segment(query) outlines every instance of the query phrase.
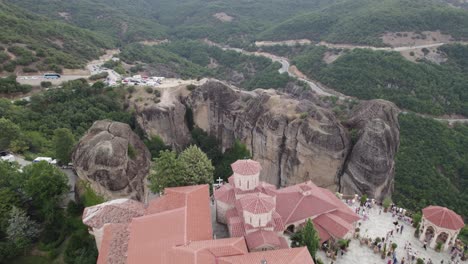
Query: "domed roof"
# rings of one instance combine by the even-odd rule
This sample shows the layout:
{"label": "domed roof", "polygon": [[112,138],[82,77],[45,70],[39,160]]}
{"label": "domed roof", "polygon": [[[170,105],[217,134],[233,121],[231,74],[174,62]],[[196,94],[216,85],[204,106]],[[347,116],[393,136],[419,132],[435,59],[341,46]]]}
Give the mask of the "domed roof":
{"label": "domed roof", "polygon": [[428,206],[422,210],[424,218],[439,227],[445,228],[453,230],[457,230],[464,227],[464,222],[460,215],[457,214],[453,211],[447,208],[439,206]]}
{"label": "domed roof", "polygon": [[258,214],[267,213],[271,211],[271,210],[275,208],[275,202],[274,198],[268,195],[262,193],[259,193],[255,194],[250,194],[243,197],[239,200],[242,210],[244,210],[254,214]]}
{"label": "domed roof", "polygon": [[260,163],[256,161],[249,159],[245,159],[243,160],[238,160],[232,164],[231,165],[233,172],[242,175],[254,175],[260,172],[261,168],[262,170]]}

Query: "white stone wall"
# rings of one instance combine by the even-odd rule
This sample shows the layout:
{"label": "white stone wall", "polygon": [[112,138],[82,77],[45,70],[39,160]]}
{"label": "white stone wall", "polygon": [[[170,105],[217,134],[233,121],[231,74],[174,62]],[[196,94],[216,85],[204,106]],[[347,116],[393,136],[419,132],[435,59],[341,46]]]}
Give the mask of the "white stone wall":
{"label": "white stone wall", "polygon": [[216,207],[217,221],[220,223],[227,224],[226,213],[229,209],[230,209],[234,207],[218,200],[216,202]]}
{"label": "white stone wall", "polygon": [[236,187],[244,191],[251,190],[255,189],[258,186],[259,182],[259,173],[252,175],[242,175],[235,173],[234,174],[234,181],[235,187]]}
{"label": "white stone wall", "polygon": [[253,214],[249,212],[245,211],[243,213],[245,223],[247,223],[251,225],[256,228],[265,226],[266,224],[272,220],[272,211],[262,214]]}
{"label": "white stone wall", "polygon": [[100,248],[102,242],[104,230],[104,227],[102,227],[99,229],[93,228],[91,232],[89,233],[92,235],[94,235],[96,243],[96,245],[99,252]]}

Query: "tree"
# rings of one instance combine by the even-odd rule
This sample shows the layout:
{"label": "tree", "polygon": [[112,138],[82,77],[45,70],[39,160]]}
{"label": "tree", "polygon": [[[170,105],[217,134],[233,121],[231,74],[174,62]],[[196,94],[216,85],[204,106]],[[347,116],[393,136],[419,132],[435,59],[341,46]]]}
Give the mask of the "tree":
{"label": "tree", "polygon": [[211,184],[213,181],[213,175],[214,169],[210,161],[205,153],[201,149],[196,146],[190,146],[181,153],[178,158],[176,152],[167,150],[160,152],[160,157],[154,160],[153,171],[149,177],[150,185],[150,189],[155,193],[163,191],[167,187],[172,187],[193,185],[200,184]]}
{"label": "tree", "polygon": [[199,147],[192,145],[186,149],[182,152],[179,158],[180,164],[181,162],[182,173],[184,181],[184,185],[211,184],[213,183],[213,178],[214,168],[210,160],[207,156]]}
{"label": "tree", "polygon": [[75,143],[75,141],[74,137],[72,133],[69,129],[65,128],[59,128],[54,131],[53,142],[56,157],[60,162],[62,164],[67,164],[70,162],[71,158],[70,159],[72,149]]}
{"label": "tree", "polygon": [[6,232],[9,240],[13,242],[17,247],[23,249],[30,245],[31,242],[39,236],[39,225],[35,222],[30,219],[23,210],[16,208],[18,207],[13,207],[10,212],[9,216],[8,225]]}
{"label": "tree", "polygon": [[150,184],[150,188],[152,192],[157,193],[163,191],[165,187],[169,187],[180,186],[182,182],[181,167],[180,162],[178,161],[176,152],[167,150],[160,152],[160,156],[156,159],[153,165],[153,171],[149,177]]}
{"label": "tree", "polygon": [[21,131],[18,125],[17,125],[8,119],[6,119],[2,117],[1,119],[0,117],[0,150],[5,150],[10,148],[11,144],[14,140],[18,139]]}
{"label": "tree", "polygon": [[215,166],[215,178],[221,178],[226,181],[228,177],[232,175],[232,170],[230,165],[236,161],[242,159],[251,158],[250,152],[245,145],[240,142],[237,139],[232,148],[226,150],[221,159]]}
{"label": "tree", "polygon": [[43,162],[34,163],[23,168],[25,177],[24,188],[25,194],[32,199],[32,203],[39,211],[42,217],[47,220],[53,218],[51,214],[55,213],[56,208],[63,197],[69,191],[68,180],[64,173],[54,166],[42,161]]}
{"label": "tree", "polygon": [[316,259],[316,254],[320,244],[320,238],[311,220],[309,219],[308,219],[305,225],[302,229],[292,235],[291,239],[292,241],[291,246],[294,247],[299,247],[306,246],[309,252],[314,260]]}
{"label": "tree", "polygon": [[149,139],[144,140],[145,145],[146,145],[150,152],[153,159],[155,159],[159,157],[160,152],[166,150],[170,150],[171,148],[170,146],[166,145],[165,144],[161,137],[157,136],[151,136],[151,138]]}
{"label": "tree", "polygon": [[361,206],[365,206],[364,205],[367,201],[368,197],[367,194],[363,194],[365,195],[362,195],[360,200]]}

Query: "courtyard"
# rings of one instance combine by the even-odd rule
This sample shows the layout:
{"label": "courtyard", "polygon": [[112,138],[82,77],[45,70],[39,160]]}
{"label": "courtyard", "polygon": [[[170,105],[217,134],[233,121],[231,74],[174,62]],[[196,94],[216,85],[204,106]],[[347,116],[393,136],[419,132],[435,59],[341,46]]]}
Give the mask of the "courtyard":
{"label": "courtyard", "polygon": [[[425,259],[426,264],[430,258],[434,264],[439,264],[443,259],[443,263],[451,263],[450,260],[449,250],[444,252],[437,252],[433,249],[428,247],[425,251],[422,243],[414,236],[415,228],[408,224],[401,221],[397,221],[404,226],[402,234],[396,234],[394,223],[397,219],[389,212],[379,214],[379,207],[375,206],[367,212],[369,212],[369,218],[366,220],[361,220],[360,233],[360,237],[369,237],[373,239],[378,237],[385,238],[388,232],[393,229],[393,236],[388,237],[390,241],[397,244],[396,255],[399,264],[404,256],[405,263],[409,263],[407,253],[404,246],[407,242],[411,243],[413,252],[416,252],[416,258]],[[377,264],[388,263],[389,257],[382,259],[380,254],[375,253],[372,249],[365,245],[360,245],[359,239],[352,239],[348,249],[342,257],[340,252],[337,258],[334,262],[329,258],[327,258],[324,251],[318,252],[317,257],[321,258],[325,264],[329,264],[333,262],[335,264]],[[457,263],[468,263],[467,261],[460,261]]]}

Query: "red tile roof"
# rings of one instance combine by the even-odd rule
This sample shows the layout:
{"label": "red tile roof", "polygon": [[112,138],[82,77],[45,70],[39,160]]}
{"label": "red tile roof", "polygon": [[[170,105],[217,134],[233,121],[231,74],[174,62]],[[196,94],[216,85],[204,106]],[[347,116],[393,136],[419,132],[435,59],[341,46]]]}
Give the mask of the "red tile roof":
{"label": "red tile roof", "polygon": [[317,224],[313,221],[314,222],[314,226],[317,231],[318,231],[320,239],[320,243],[323,243],[331,238],[331,235],[324,229],[319,225]]}
{"label": "red tile roof", "polygon": [[243,160],[238,160],[232,164],[231,163],[231,167],[234,173],[242,175],[254,175],[260,172],[261,168],[262,170],[260,163],[256,161],[250,159],[247,159]]}
{"label": "red tile roof", "polygon": [[353,230],[353,225],[349,223],[337,216],[332,214],[323,214],[314,219],[313,220],[314,224],[319,226],[322,228],[328,233],[333,236],[337,238],[341,238],[345,237],[346,234],[352,230]]}
{"label": "red tile roof", "polygon": [[256,252],[245,255],[228,257],[224,257],[220,258],[218,264],[260,264],[262,260],[266,260],[268,264],[314,264],[313,260],[308,251],[305,247],[300,248],[295,248],[275,250]]}
{"label": "red tile roof", "polygon": [[[134,218],[129,226],[130,236],[128,244],[128,251],[127,264],[133,264],[158,263],[170,263],[170,249],[176,246],[185,245],[190,241],[203,240],[208,240],[212,238],[211,216],[208,185],[202,185],[200,186],[195,186],[176,188],[167,188],[161,200],[152,204],[146,211],[151,214],[142,217]],[[169,208],[176,208],[163,211],[160,211]]]}
{"label": "red tile roof", "polygon": [[268,246],[276,248],[279,248],[281,244],[278,236],[276,232],[270,231],[260,230],[247,234],[245,237],[246,242],[250,250],[254,250],[264,246]]}
{"label": "red tile roof", "polygon": [[247,246],[243,237],[238,237],[236,238],[231,238],[215,240],[195,241],[182,246],[176,247],[171,250],[169,263],[198,264],[215,264],[218,257],[230,256],[248,254]]}
{"label": "red tile roof", "polygon": [[261,214],[271,212],[275,207],[275,199],[272,197],[268,195],[258,192],[260,193],[246,195],[239,199],[240,205],[243,211],[246,211],[255,214]]}
{"label": "red tile roof", "polygon": [[231,184],[227,183],[228,184],[225,184],[216,190],[214,192],[214,196],[217,201],[220,201],[230,205],[232,205],[234,204],[236,199],[234,189]]}
{"label": "red tile roof", "polygon": [[135,217],[141,216],[145,214],[144,204],[134,200],[128,199],[117,199],[111,201],[90,207],[85,208],[83,214],[82,218],[85,225],[95,228],[101,228],[104,224],[109,223],[119,223],[123,224],[128,223]]}
{"label": "red tile roof", "polygon": [[453,230],[459,230],[465,226],[464,222],[460,215],[449,209],[444,207],[438,206],[428,206],[422,210],[424,218],[428,220],[432,223],[439,227],[445,228]]}
{"label": "red tile roof", "polygon": [[329,197],[322,192],[318,187],[312,190],[310,195],[302,195],[302,189],[298,186],[291,186],[277,191],[276,204],[276,211],[282,216],[285,227],[292,223],[317,216],[324,213],[334,211],[337,207],[334,203],[330,201]]}

